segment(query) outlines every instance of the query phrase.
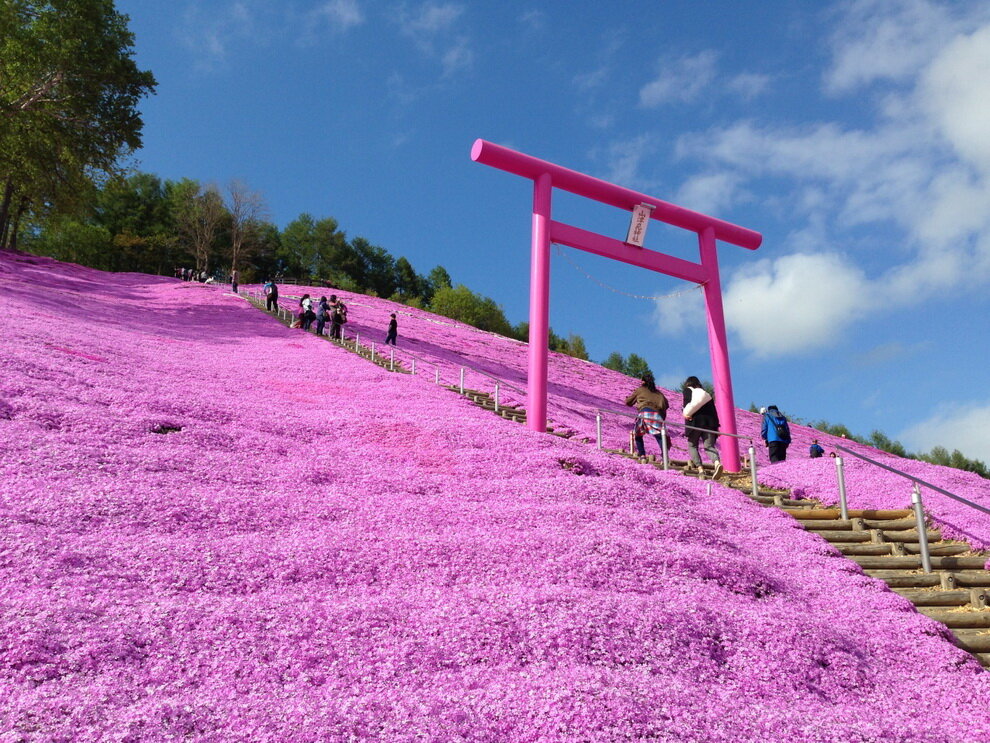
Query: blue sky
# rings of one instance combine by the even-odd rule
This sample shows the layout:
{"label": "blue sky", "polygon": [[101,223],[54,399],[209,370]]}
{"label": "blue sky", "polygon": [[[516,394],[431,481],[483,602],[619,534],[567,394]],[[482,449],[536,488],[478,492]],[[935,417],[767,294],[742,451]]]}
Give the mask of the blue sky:
{"label": "blue sky", "polygon": [[[915,451],[943,445],[990,463],[990,372],[987,361],[990,267],[990,4],[931,0],[591,2],[396,2],[372,0],[117,0],[137,37],[137,61],[158,76],[158,94],[143,103],[145,149],[137,153],[138,167],[166,178],[190,177],[222,185],[237,177],[265,195],[273,221],[283,226],[303,212],[336,218],[346,231],[407,257],[422,274],[441,263],[456,281],[497,300],[514,323],[527,315],[531,182],[470,162],[470,145],[478,137],[761,231],[765,242],[754,252],[723,244],[719,247],[737,405],[774,403],[796,417],[844,423],[859,434],[878,428]],[[550,323],[558,334],[579,333],[596,361],[615,351],[641,354],[666,386],[678,386],[686,375],[711,378],[701,292],[670,278],[562,248],[553,252]],[[629,215],[555,191],[554,218],[622,238]],[[652,222],[646,247],[697,260],[696,236]]]}

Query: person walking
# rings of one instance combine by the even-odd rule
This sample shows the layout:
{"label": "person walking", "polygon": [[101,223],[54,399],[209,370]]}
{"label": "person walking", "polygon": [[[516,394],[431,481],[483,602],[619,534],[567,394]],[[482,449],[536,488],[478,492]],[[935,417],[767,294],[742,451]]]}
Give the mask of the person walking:
{"label": "person walking", "polygon": [[641,385],[634,390],[625,400],[626,406],[636,406],[637,414],[634,430],[634,440],[639,457],[646,457],[643,438],[647,433],[654,436],[663,453],[664,447],[663,436],[665,432],[663,425],[669,405],[667,398],[657,389],[653,375],[648,371],[641,377]]}
{"label": "person walking", "polygon": [[238,293],[239,279],[239,271],[235,269],[232,271],[231,278],[231,283],[233,293]]}
{"label": "person walking", "polygon": [[791,440],[787,419],[774,404],[760,410],[763,417],[761,427],[761,436],[767,445],[769,453],[770,463],[782,462],[786,460],[786,450]]}
{"label": "person walking", "polygon": [[273,279],[265,283],[263,288],[266,298],[266,309],[270,312],[278,310],[278,287]]}
{"label": "person walking", "polygon": [[397,322],[396,313],[391,313],[387,334],[384,343],[386,344],[396,345],[397,335]]}
{"label": "person walking", "polygon": [[704,447],[714,465],[713,479],[721,475],[723,470],[718,451],[715,446],[719,424],[718,414],[712,396],[703,388],[697,376],[691,376],[686,379],[683,386],[683,416],[687,426],[687,435],[690,462],[685,471],[699,473],[703,471],[698,443],[704,440]]}

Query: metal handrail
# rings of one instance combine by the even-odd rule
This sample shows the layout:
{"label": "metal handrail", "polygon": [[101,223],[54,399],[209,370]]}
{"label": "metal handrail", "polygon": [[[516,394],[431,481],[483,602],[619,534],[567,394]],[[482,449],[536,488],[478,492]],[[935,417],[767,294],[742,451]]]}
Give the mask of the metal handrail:
{"label": "metal handrail", "polygon": [[[980,512],[990,514],[990,508],[982,506],[913,475],[884,464],[842,445],[832,444],[833,448],[838,449],[880,468],[905,478],[912,482],[912,507],[915,513],[919,535],[919,544],[923,568],[926,573],[932,573],[932,566],[927,534],[927,528],[921,494],[921,485]],[[842,457],[835,457],[841,508],[844,520],[848,518],[848,512],[846,500],[846,489]]]}

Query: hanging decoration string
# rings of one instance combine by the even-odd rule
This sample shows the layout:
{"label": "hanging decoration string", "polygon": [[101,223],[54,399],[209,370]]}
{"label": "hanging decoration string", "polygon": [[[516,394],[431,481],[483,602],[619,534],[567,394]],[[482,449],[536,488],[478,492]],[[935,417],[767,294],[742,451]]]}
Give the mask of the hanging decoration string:
{"label": "hanging decoration string", "polygon": [[629,293],[613,287],[600,280],[586,271],[569,257],[560,244],[554,243],[557,254],[587,278],[605,289],[617,294],[632,298],[646,300],[658,300],[677,297],[691,292],[703,288],[704,283],[694,284],[682,289],[661,295],[640,295]]}

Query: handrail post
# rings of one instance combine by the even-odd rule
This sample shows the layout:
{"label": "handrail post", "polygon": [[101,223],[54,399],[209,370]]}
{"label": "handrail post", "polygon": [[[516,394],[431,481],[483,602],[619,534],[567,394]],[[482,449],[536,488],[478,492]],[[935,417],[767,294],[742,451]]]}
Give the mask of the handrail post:
{"label": "handrail post", "polygon": [[464,382],[465,370],[463,366],[460,369],[460,394],[464,395]]}
{"label": "handrail post", "polygon": [[630,430],[629,437],[629,451],[630,455],[636,454],[634,444],[635,432]]}
{"label": "handrail post", "polygon": [[499,413],[499,401],[500,385],[497,381],[494,386],[494,395],[495,413]]}
{"label": "handrail post", "polygon": [[843,521],[849,519],[848,511],[846,485],[845,481],[843,459],[842,457],[836,457],[835,461],[839,491],[840,505],[840,515]]}
{"label": "handrail post", "polygon": [[412,356],[411,367],[411,374],[415,376],[416,374],[416,358]]}
{"label": "handrail post", "polygon": [[596,413],[596,439],[597,449],[602,450],[602,419],[601,412],[599,409]]}
{"label": "handrail post", "polygon": [[395,361],[394,346],[390,350],[390,371],[395,371]]}
{"label": "handrail post", "polygon": [[932,566],[927,535],[927,531],[919,484],[915,482],[913,483],[912,502],[916,519],[919,539],[919,543],[923,568],[925,573],[932,573]]}
{"label": "handrail post", "polygon": [[751,492],[754,499],[758,497],[759,493],[757,474],[757,464],[755,447],[750,439],[750,445],[748,448],[748,452],[750,468],[751,482]]}
{"label": "handrail post", "polygon": [[661,422],[661,447],[663,467],[664,470],[669,470],[670,466],[669,457],[668,437],[665,422]]}
{"label": "handrail post", "polygon": [[438,364],[435,369],[435,384],[439,385],[440,383],[440,368]]}
{"label": "handrail post", "polygon": [[359,333],[355,331],[355,335],[354,342],[355,352],[358,352],[359,346]]}
{"label": "handrail post", "polygon": [[375,360],[375,342],[372,342],[370,348],[370,359],[373,363]]}

